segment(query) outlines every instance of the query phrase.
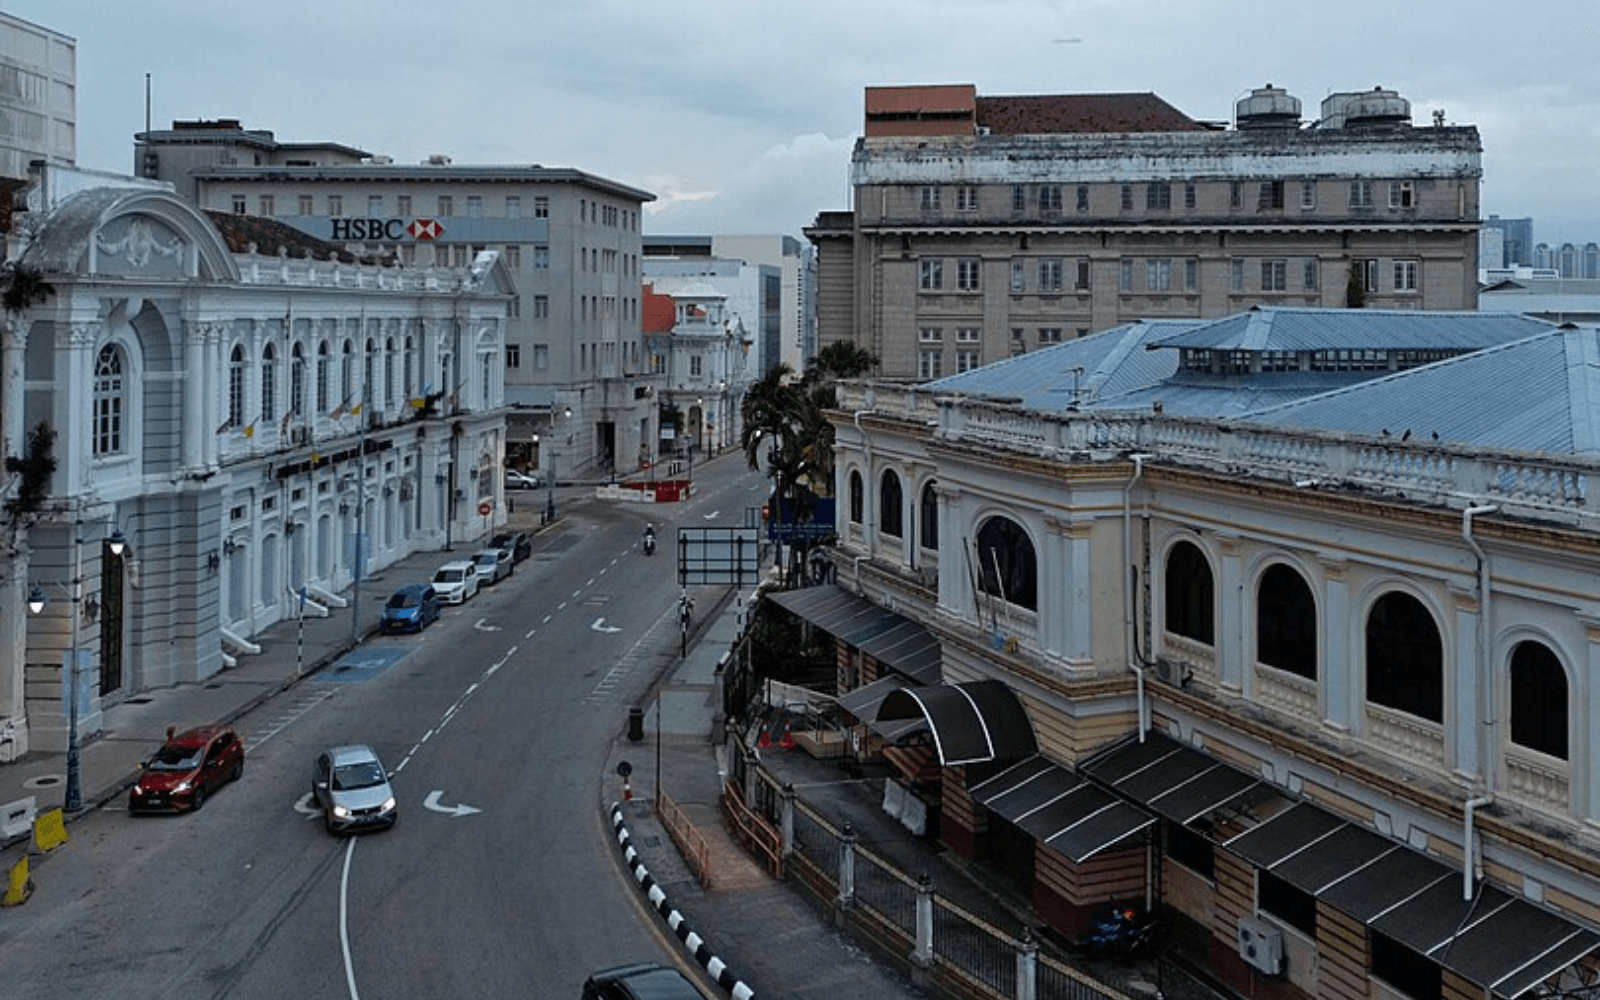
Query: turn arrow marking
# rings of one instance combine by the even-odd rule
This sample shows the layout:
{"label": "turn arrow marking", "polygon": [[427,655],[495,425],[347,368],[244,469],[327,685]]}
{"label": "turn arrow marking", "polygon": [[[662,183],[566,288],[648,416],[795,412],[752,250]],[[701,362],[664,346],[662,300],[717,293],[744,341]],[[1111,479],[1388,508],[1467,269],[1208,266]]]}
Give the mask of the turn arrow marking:
{"label": "turn arrow marking", "polygon": [[465,804],[450,806],[441,805],[440,800],[442,796],[442,790],[432,790],[424,802],[425,807],[432,811],[444,813],[457,817],[469,815],[483,811]]}
{"label": "turn arrow marking", "polygon": [[613,627],[604,625],[605,619],[602,617],[596,619],[594,623],[591,625],[591,629],[597,632],[606,633],[616,633],[623,630],[619,627]]}

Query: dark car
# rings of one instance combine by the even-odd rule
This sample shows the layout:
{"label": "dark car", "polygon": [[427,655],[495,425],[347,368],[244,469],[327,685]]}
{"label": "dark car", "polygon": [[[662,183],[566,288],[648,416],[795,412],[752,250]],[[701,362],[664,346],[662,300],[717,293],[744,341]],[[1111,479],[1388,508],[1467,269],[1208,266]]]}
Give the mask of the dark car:
{"label": "dark car", "polygon": [[653,963],[637,963],[599,971],[590,976],[583,987],[582,1000],[705,1000],[704,995],[675,969]]}
{"label": "dark car", "polygon": [[383,632],[419,632],[440,616],[440,602],[433,587],[425,584],[414,584],[402,588],[393,594],[384,608],[381,626]]}
{"label": "dark car", "polygon": [[154,756],[142,764],[139,779],[130,791],[129,808],[131,812],[180,812],[200,809],[209,795],[225,784],[240,778],[243,773],[245,757],[243,743],[232,729],[226,726],[202,726],[170,736]]}
{"label": "dark car", "polygon": [[490,548],[504,549],[511,552],[514,563],[523,561],[531,556],[531,537],[525,532],[505,532],[494,536],[489,543]]}
{"label": "dark car", "polygon": [[393,826],[398,820],[397,800],[391,785],[389,773],[371,748],[360,743],[331,747],[319,755],[313,765],[312,796],[324,815],[325,825],[329,833],[342,833],[364,828]]}

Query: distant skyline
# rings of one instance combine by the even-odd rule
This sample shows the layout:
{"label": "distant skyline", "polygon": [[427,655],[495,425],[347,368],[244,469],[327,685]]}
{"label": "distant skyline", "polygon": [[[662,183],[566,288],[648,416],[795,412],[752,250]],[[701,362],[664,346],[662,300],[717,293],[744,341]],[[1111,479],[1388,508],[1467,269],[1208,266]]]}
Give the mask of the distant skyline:
{"label": "distant skyline", "polygon": [[410,164],[441,153],[460,165],[535,164],[578,169],[652,192],[645,233],[799,233],[822,211],[849,209],[849,154],[862,127],[863,89],[878,85],[972,83],[982,95],[1152,91],[1195,119],[1227,121],[1238,98],[1269,82],[1294,94],[1311,120],[1326,94],[1385,86],[1408,98],[1418,127],[1440,110],[1448,123],[1477,125],[1483,140],[1482,216],[1533,217],[1536,242],[1600,241],[1600,202],[1586,195],[1600,150],[1600,75],[1589,44],[1600,32],[1600,3],[1574,2],[1511,8],[1484,0],[1417,0],[1401,6],[1363,0],[1310,4],[1299,17],[1212,0],[1149,7],[1112,0],[815,0],[805,5],[762,5],[729,0],[682,0],[674,4],[597,0],[581,5],[491,0],[359,0],[197,5],[170,0],[12,0],[5,11],[76,39],[78,160],[85,167],[130,174],[134,134],[146,126],[146,73],[150,78],[150,124],[165,129],[175,120],[233,118],[286,142],[338,142]]}

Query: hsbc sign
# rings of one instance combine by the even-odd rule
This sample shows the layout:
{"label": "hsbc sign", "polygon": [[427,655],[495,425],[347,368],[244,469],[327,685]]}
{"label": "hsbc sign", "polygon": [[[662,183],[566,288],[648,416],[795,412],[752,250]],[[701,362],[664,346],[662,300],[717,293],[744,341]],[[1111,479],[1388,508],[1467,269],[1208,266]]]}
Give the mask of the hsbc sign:
{"label": "hsbc sign", "polygon": [[399,218],[384,219],[374,218],[332,218],[330,239],[337,241],[399,241],[408,237],[420,241],[435,240],[444,234],[443,224],[433,219],[416,219],[409,222]]}

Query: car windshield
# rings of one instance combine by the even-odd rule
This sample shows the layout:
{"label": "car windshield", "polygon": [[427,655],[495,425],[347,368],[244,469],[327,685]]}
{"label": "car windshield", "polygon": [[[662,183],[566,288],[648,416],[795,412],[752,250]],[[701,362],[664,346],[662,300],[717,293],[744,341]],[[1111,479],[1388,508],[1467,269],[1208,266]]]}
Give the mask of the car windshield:
{"label": "car windshield", "polygon": [[495,554],[491,553],[486,553],[477,557],[477,564],[492,567],[499,561],[499,557]]}
{"label": "car windshield", "polygon": [[189,771],[199,766],[204,748],[174,746],[168,745],[162,747],[147,764],[147,769],[153,771]]}
{"label": "car windshield", "polygon": [[387,779],[378,761],[365,761],[357,763],[342,765],[335,768],[332,777],[332,790],[352,790],[372,787],[383,784]]}
{"label": "car windshield", "polygon": [[495,548],[509,548],[513,540],[511,535],[497,535],[491,541],[491,546]]}
{"label": "car windshield", "polygon": [[463,578],[463,571],[459,569],[441,569],[436,574],[434,579],[436,583],[452,583],[461,581]]}
{"label": "car windshield", "polygon": [[393,609],[405,609],[418,607],[419,602],[418,595],[414,592],[401,592],[395,594],[389,599],[387,607]]}

